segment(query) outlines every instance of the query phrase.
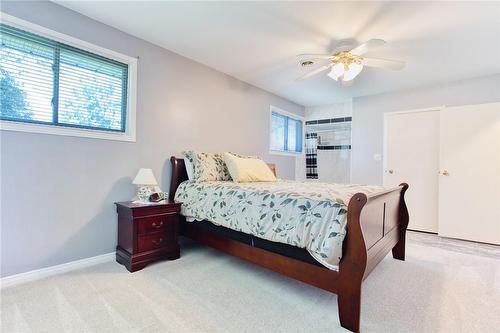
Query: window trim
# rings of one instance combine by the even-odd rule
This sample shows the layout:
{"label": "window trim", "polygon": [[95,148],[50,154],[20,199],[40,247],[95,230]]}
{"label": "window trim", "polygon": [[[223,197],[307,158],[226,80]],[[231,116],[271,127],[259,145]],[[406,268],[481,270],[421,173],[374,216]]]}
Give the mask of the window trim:
{"label": "window trim", "polygon": [[115,60],[124,63],[128,65],[127,100],[127,104],[125,124],[125,131],[123,132],[94,129],[89,129],[67,126],[61,126],[50,124],[45,124],[13,121],[0,119],[0,131],[15,131],[68,136],[90,138],[113,140],[121,141],[136,142],[136,111],[137,89],[137,65],[138,59],[133,57],[116,52],[90,43],[79,39],[41,26],[18,18],[4,13],[0,11],[2,23],[54,40],[85,51],[91,52],[109,59]]}
{"label": "window trim", "polygon": [[[271,105],[269,115],[269,140],[268,142],[269,154],[274,155],[291,156],[296,157],[305,156],[305,124],[304,120],[305,118],[296,114],[292,113]],[[271,149],[272,131],[272,116],[273,112],[302,122],[302,151],[300,152],[289,151],[273,150]]]}

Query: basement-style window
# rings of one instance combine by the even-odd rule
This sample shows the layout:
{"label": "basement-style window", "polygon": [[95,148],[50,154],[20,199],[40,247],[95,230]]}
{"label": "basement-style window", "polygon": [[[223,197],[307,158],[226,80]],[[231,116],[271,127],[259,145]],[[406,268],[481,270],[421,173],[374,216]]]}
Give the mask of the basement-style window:
{"label": "basement-style window", "polygon": [[271,153],[275,152],[282,153],[302,153],[303,135],[303,121],[297,116],[291,114],[272,106],[271,109],[271,124],[270,147]]}
{"label": "basement-style window", "polygon": [[[2,129],[28,131],[56,134],[114,139],[130,141],[135,141],[135,125],[127,122],[135,122],[135,110],[131,107],[130,89],[130,64],[136,65],[134,58],[126,58],[122,61],[99,54],[93,50],[79,48],[45,36],[6,24],[1,24],[0,75]],[[20,125],[22,129],[16,129],[16,123]],[[129,116],[132,109],[134,116]]]}

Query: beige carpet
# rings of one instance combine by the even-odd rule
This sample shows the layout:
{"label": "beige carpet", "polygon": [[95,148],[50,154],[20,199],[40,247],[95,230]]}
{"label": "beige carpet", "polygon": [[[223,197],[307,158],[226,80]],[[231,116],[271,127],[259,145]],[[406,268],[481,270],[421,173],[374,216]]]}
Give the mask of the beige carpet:
{"label": "beige carpet", "polygon": [[[277,332],[344,332],[339,325],[335,295],[303,284],[234,258],[195,244],[183,245],[182,258],[176,261],[159,263],[132,274],[114,262],[2,290],[1,317],[1,332]],[[498,332],[500,327],[500,251],[498,247],[478,246],[465,242],[453,241],[449,244],[433,236],[410,234],[407,250],[407,262],[401,262],[386,256],[364,283],[362,309],[362,330],[368,332]]]}

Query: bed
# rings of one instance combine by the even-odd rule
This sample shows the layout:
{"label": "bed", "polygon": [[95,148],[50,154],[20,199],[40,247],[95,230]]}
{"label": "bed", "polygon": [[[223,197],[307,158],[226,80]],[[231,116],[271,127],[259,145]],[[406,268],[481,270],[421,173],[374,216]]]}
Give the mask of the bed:
{"label": "bed", "polygon": [[[335,194],[335,200],[329,200],[330,190],[312,182],[300,192],[294,188],[294,182],[278,182],[274,184],[238,184],[229,182],[195,183],[188,181],[183,159],[171,157],[172,173],[170,192],[170,200],[184,201],[182,213],[188,217],[181,220],[181,234],[196,241],[306,283],[337,294],[340,324],[355,333],[360,329],[361,283],[390,250],[395,259],[405,260],[405,235],[409,218],[403,196],[409,185],[403,184],[395,188],[361,187],[347,185]],[[261,223],[248,223],[253,219]],[[305,213],[309,216],[301,219]],[[271,164],[274,174],[276,169]]]}

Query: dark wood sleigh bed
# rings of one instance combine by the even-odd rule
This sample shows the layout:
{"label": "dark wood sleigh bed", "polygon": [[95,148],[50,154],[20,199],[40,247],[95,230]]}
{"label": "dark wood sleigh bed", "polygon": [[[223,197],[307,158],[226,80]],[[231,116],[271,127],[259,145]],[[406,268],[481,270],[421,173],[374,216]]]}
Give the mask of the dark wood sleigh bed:
{"label": "dark wood sleigh bed", "polygon": [[[343,255],[339,265],[339,271],[333,271],[295,254],[300,252],[289,250],[292,246],[265,241],[260,242],[261,246],[254,241],[246,242],[243,237],[232,237],[239,232],[233,231],[230,235],[225,227],[209,228],[205,227],[211,222],[201,223],[187,223],[181,220],[181,234],[198,242],[303,282],[337,294],[339,317],[341,326],[354,332],[360,332],[360,311],[362,282],[382,259],[391,251],[394,259],[405,260],[405,236],[409,218],[404,198],[408,185],[404,183],[393,191],[369,198],[363,193],[356,193],[348,202],[347,223],[347,234],[343,243]],[[170,189],[170,200],[174,199],[175,192],[180,183],[188,179],[183,159],[171,157],[172,171]]]}

